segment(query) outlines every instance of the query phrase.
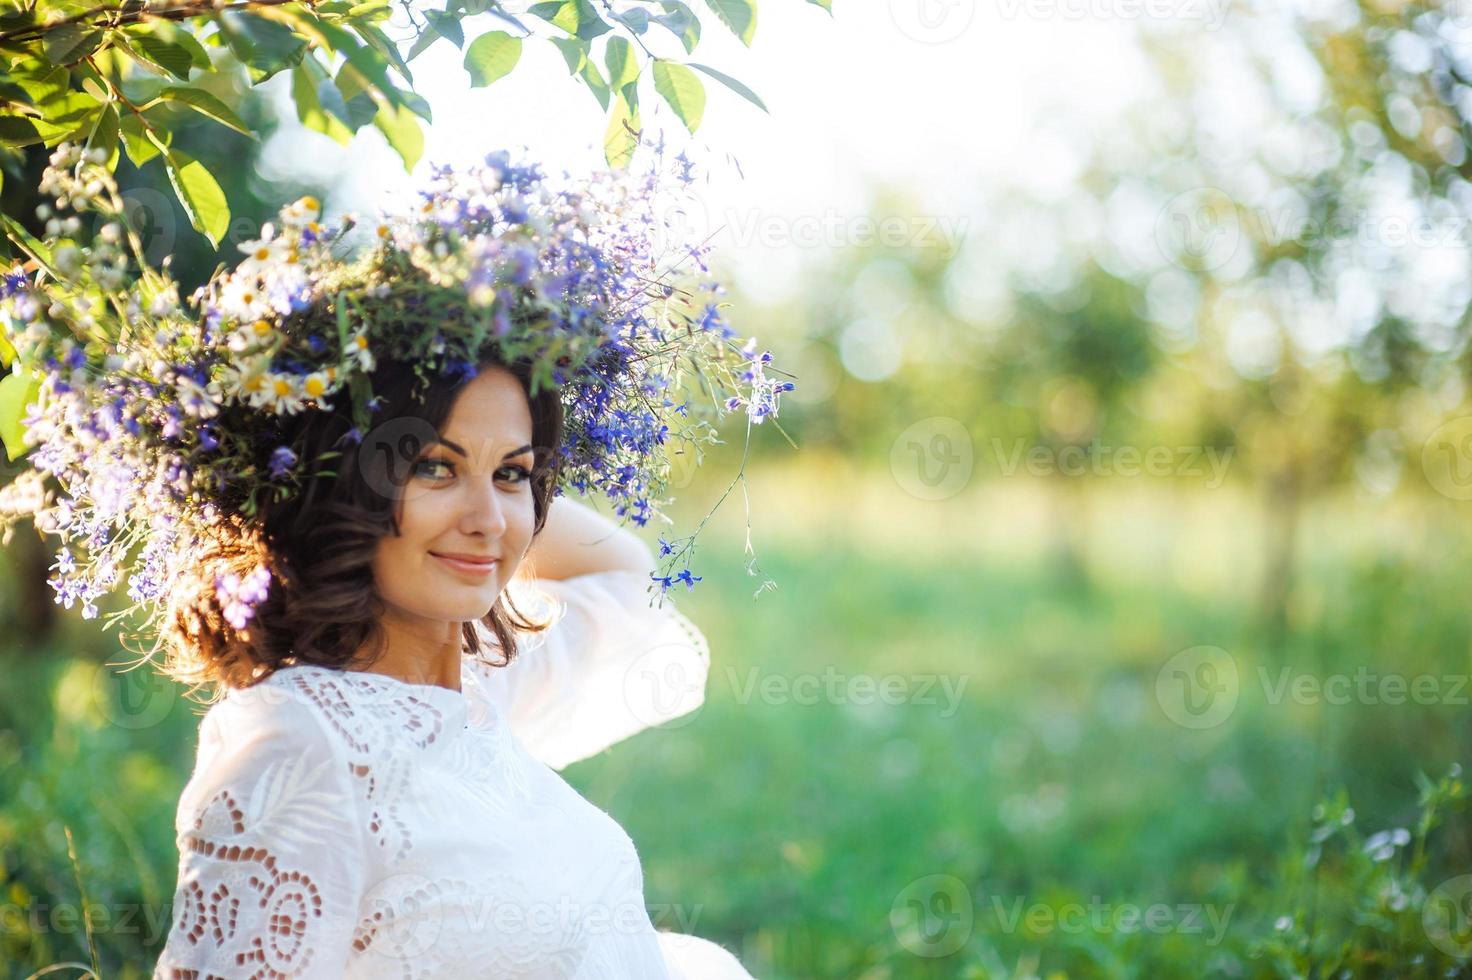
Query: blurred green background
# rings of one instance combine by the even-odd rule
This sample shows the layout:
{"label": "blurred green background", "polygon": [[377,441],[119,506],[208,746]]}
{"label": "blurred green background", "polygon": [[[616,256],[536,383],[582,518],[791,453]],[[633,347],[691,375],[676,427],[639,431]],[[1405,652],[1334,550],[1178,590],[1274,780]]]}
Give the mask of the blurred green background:
{"label": "blurred green background", "polygon": [[[622,823],[640,847],[655,924],[720,940],[762,978],[1472,976],[1472,850],[1461,767],[1472,757],[1472,638],[1462,573],[1472,572],[1472,412],[1467,399],[1472,191],[1472,21],[1454,4],[1384,2],[1236,8],[1212,36],[1144,24],[1137,42],[1153,72],[1150,94],[1095,140],[1055,131],[1072,162],[1058,192],[977,186],[980,206],[947,223],[916,185],[873,185],[867,212],[846,214],[807,251],[800,290],[731,289],[731,319],[797,377],[776,421],[753,427],[744,484],[726,497],[695,562],[702,584],[675,600],[709,636],[714,663],[700,712],[569,768],[568,780]],[[193,761],[197,712],[158,680],[102,666],[126,660],[112,639],[50,604],[45,542],[18,534],[0,567],[0,959],[14,977],[91,955],[77,909],[86,898],[113,917],[92,930],[103,976],[146,976],[166,934],[175,867],[173,809]],[[251,161],[259,145],[179,135],[218,174],[237,174],[236,213],[263,216],[307,189],[331,199],[332,187],[270,180]],[[746,434],[733,424],[724,446],[680,488],[684,527],[701,518],[740,467]],[[28,217],[36,159],[6,159],[5,212]],[[172,244],[179,266],[202,278],[218,258],[186,229]],[[708,215],[715,226],[768,217],[755,211]],[[779,586],[755,596],[749,558]],[[778,216],[775,233],[795,238],[803,229]]]}

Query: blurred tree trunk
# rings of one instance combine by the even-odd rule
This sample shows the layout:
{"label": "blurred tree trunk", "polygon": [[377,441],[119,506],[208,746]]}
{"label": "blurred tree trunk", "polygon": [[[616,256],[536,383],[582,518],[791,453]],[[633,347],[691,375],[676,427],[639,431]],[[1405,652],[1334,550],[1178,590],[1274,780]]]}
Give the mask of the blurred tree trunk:
{"label": "blurred tree trunk", "polygon": [[1065,590],[1077,594],[1088,593],[1092,584],[1086,561],[1088,534],[1087,486],[1085,477],[1058,474],[1053,477],[1054,492],[1052,497],[1057,518],[1053,521],[1054,534],[1050,551],[1052,572]]}
{"label": "blurred tree trunk", "polygon": [[1259,619],[1271,644],[1276,645],[1285,637],[1288,624],[1288,607],[1295,581],[1297,539],[1303,504],[1303,477],[1300,466],[1290,459],[1271,474],[1266,483],[1264,534],[1262,553],[1265,559],[1259,598]]}
{"label": "blurred tree trunk", "polygon": [[57,624],[57,606],[47,580],[53,558],[42,537],[31,528],[23,525],[17,527],[8,550],[12,557],[14,572],[12,586],[15,603],[14,622],[10,625],[17,650],[37,649],[49,640]]}

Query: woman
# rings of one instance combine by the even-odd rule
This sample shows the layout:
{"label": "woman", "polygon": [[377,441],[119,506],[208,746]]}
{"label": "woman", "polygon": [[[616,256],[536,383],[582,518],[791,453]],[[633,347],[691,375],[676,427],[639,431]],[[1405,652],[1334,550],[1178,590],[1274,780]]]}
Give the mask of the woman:
{"label": "woman", "polygon": [[[391,433],[404,418],[432,425],[438,437],[413,457],[394,508],[397,533],[374,538],[374,508],[388,513],[390,500],[372,490],[373,474],[349,467],[317,505],[309,491],[267,516],[268,536],[303,581],[325,583],[296,597],[297,614],[269,599],[257,609],[252,629],[264,662],[305,636],[317,652],[229,694],[203,719],[196,769],[180,800],[177,825],[180,859],[173,927],[155,975],[248,977],[743,978],[750,976],[725,949],[702,940],[655,930],[646,911],[635,844],[608,815],[582,798],[552,769],[585,757],[652,723],[686,714],[702,702],[708,659],[704,637],[669,601],[656,610],[645,596],[654,558],[636,536],[567,498],[554,498],[545,467],[556,455],[561,417],[555,395],[529,396],[526,373],[488,364],[459,391],[436,386],[427,404],[405,404],[379,428]],[[502,667],[466,653],[463,624],[473,623],[494,647],[499,624],[516,617],[515,587],[525,582],[565,611]],[[373,594],[383,641],[377,655],[337,663],[346,646],[315,641],[355,622]],[[346,594],[353,564],[373,583],[358,596]],[[402,371],[383,388],[401,403],[408,373]]]}
{"label": "woman", "polygon": [[[701,413],[744,409],[759,424],[792,383],[769,380],[754,340],[737,349],[713,299],[718,284],[681,285],[653,256],[653,182],[604,174],[572,189],[551,189],[537,166],[513,166],[504,152],[461,174],[439,168],[414,212],[383,224],[369,249],[345,255],[344,231],[319,224],[319,202],[303,197],[243,248],[246,258],[183,302],[166,268],[150,268],[102,154],[62,144],[42,180],[56,207],[88,218],[56,223],[67,237],[97,226],[93,240],[51,239],[0,290],[0,311],[17,374],[33,377],[40,393],[23,422],[29,468],[0,503],[0,534],[23,516],[65,539],[51,583],[59,601],[97,617],[99,599],[125,584],[134,605],[114,615],[163,652],[165,673],[217,695],[202,724],[195,768],[178,806],[179,872],[172,929],[154,974],[167,977],[436,977],[742,980],[750,975],[721,946],[655,928],[645,908],[638,854],[627,834],[552,771],[651,725],[689,714],[702,701],[709,656],[702,634],[667,601],[654,605],[645,592],[696,581],[688,565],[695,534],[650,552],[635,537],[556,492],[602,493],[618,516],[641,525],[662,512],[672,456],[719,440]],[[698,398],[677,401],[685,379],[698,380]]]}

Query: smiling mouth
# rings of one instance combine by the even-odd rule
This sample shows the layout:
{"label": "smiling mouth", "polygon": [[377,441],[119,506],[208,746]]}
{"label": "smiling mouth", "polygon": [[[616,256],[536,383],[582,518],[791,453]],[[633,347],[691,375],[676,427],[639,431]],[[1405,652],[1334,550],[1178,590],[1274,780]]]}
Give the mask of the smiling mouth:
{"label": "smiling mouth", "polygon": [[480,576],[487,575],[498,566],[498,561],[489,559],[477,561],[453,558],[431,552],[432,556],[454,570],[471,575]]}

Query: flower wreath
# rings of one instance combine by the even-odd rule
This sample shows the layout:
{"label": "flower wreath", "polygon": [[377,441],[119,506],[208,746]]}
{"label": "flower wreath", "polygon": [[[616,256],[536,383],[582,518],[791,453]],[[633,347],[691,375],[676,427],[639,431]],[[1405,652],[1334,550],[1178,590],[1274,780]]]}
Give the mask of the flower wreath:
{"label": "flower wreath", "polygon": [[[321,224],[319,202],[306,196],[280,211],[232,271],[221,270],[185,302],[167,269],[150,266],[113,178],[96,156],[63,143],[42,178],[44,237],[36,240],[7,217],[7,232],[30,260],[0,280],[0,360],[13,371],[0,385],[0,403],[24,406],[23,418],[0,421],[12,457],[29,454],[20,476],[0,492],[0,528],[7,544],[20,517],[63,539],[50,581],[58,601],[95,619],[98,600],[125,579],[132,604],[104,622],[141,613],[140,635],[158,638],[168,585],[227,519],[250,521],[263,501],[293,492],[333,457],[353,453],[373,425],[372,371],[384,357],[415,365],[416,393],[436,379],[470,377],[487,358],[531,363],[533,388],[557,386],[566,416],[558,487],[605,494],[622,522],[663,519],[673,457],[719,442],[713,420],[744,408],[749,425],[777,415],[779,396],[795,384],[769,377],[771,354],[739,339],[721,314],[720,283],[693,274],[708,275],[705,243],[659,253],[660,161],[645,172],[605,171],[555,187],[537,165],[513,164],[505,151],[463,171],[437,167],[411,212],[386,219],[367,237],[350,217],[338,228]],[[270,443],[273,417],[339,409],[350,411],[354,427],[333,452],[303,460],[298,446]],[[271,572],[264,567],[245,575],[225,570],[215,576],[215,598],[228,622],[242,630],[271,587]],[[689,569],[696,533],[672,542],[662,537],[651,592],[700,580]],[[683,153],[674,176],[680,192],[693,180]]]}

